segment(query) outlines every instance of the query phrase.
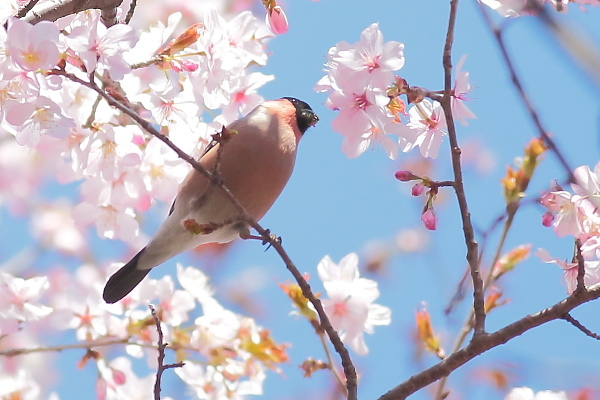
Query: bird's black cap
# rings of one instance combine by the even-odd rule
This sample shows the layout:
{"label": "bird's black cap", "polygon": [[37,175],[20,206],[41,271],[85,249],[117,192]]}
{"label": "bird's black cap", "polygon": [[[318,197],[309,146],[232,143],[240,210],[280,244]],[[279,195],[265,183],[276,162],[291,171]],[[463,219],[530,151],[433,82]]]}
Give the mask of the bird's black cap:
{"label": "bird's black cap", "polygon": [[299,129],[303,134],[309,128],[315,125],[319,120],[318,116],[314,113],[311,107],[305,102],[295,98],[291,97],[282,97],[288,100],[293,104],[296,109],[296,114],[297,124]]}

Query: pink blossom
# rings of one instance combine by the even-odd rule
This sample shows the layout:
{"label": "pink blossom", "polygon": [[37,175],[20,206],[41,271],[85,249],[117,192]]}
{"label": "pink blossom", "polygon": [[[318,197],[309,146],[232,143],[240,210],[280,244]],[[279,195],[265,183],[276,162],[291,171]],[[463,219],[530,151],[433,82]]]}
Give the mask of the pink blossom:
{"label": "pink blossom", "polygon": [[543,194],[539,202],[551,212],[555,213],[556,217],[553,223],[553,227],[556,233],[560,237],[571,235],[578,237],[583,231],[583,220],[586,213],[584,210],[586,203],[581,201],[581,196],[573,195],[566,191],[556,191]]}
{"label": "pink blossom", "polygon": [[437,228],[437,216],[434,211],[433,208],[428,208],[421,216],[421,220],[423,223],[426,229],[431,230],[436,230]]}
{"label": "pink blossom", "polygon": [[389,85],[393,78],[393,72],[402,68],[404,64],[404,58],[403,53],[404,45],[398,42],[392,41],[384,43],[382,33],[378,28],[378,24],[374,23],[368,27],[362,32],[360,41],[350,47],[341,49],[332,57],[333,61],[349,68],[355,71],[363,71],[373,75],[370,79],[376,82],[380,85]]}
{"label": "pink blossom", "polygon": [[174,83],[178,86],[176,88],[171,80],[165,80],[158,83],[151,83],[149,86],[150,91],[148,93],[138,96],[145,108],[151,112],[156,122],[163,126],[167,126],[172,123],[177,119],[180,121],[186,121],[188,117],[197,115],[200,111],[190,87],[189,90],[181,90],[178,83]]}
{"label": "pink blossom", "polygon": [[231,82],[231,101],[227,104],[223,106],[222,111],[223,122],[227,124],[232,122],[241,116],[248,114],[252,109],[260,104],[264,99],[258,93],[258,89],[267,83],[275,79],[274,75],[267,75],[257,72],[251,72],[253,73],[240,75],[237,80]]}
{"label": "pink blossom", "polygon": [[46,277],[35,277],[27,279],[18,278],[4,272],[0,272],[0,317],[10,319],[15,319],[19,321],[29,321],[38,320],[47,316],[53,311],[53,309],[39,303],[39,299],[42,295],[49,287],[49,283]]}
{"label": "pink blossom", "polygon": [[376,282],[365,278],[360,278],[358,268],[358,256],[354,253],[350,253],[336,265],[329,256],[325,256],[317,266],[318,272],[329,298],[322,300],[323,306],[334,328],[341,333],[341,339],[345,342],[358,354],[363,355],[368,353],[368,349],[365,343],[363,333],[373,334],[375,325],[389,325],[391,321],[391,309],[374,303],[379,295]]}
{"label": "pink blossom", "polygon": [[266,19],[266,23],[273,34],[278,35],[287,33],[289,26],[286,14],[280,6],[275,6],[267,9]]}
{"label": "pink blossom", "polygon": [[25,71],[34,71],[40,69],[49,69],[55,66],[59,58],[59,52],[57,47],[59,36],[58,27],[54,24],[47,21],[43,21],[33,25],[13,17],[10,21],[7,33],[8,38],[7,45],[7,49],[13,61]]}
{"label": "pink blossom", "polygon": [[467,119],[472,119],[476,118],[475,114],[469,109],[465,103],[470,100],[467,96],[471,89],[469,82],[469,73],[461,71],[463,65],[466,59],[466,54],[458,62],[455,73],[455,81],[452,98],[451,106],[454,117],[460,121],[462,125],[467,126],[468,124]]}
{"label": "pink blossom", "polygon": [[98,236],[110,239],[119,239],[125,241],[130,241],[138,234],[139,226],[138,222],[135,218],[135,214],[132,209],[119,210],[109,205],[97,205],[86,202],[82,202],[75,207],[73,211],[73,217],[77,225],[84,226],[95,224]]}
{"label": "pink blossom", "polygon": [[70,128],[75,126],[73,120],[63,115],[60,107],[54,102],[48,98],[40,95],[33,103],[17,103],[12,105],[9,112],[6,116],[6,121],[17,128],[16,138],[18,143],[30,147],[34,147],[39,143],[41,135],[46,134],[56,138],[63,139],[69,136]]}
{"label": "pink blossom", "polygon": [[255,17],[249,12],[244,12],[227,22],[214,10],[205,14],[204,19],[205,30],[196,44],[197,50],[207,55],[198,59],[201,67],[195,72],[191,73],[191,82],[194,88],[194,94],[197,100],[202,99],[206,107],[212,109],[217,109],[230,102],[233,90],[231,86],[242,76],[246,73],[246,68],[251,64],[265,65],[267,57],[264,46],[260,41],[261,35],[258,30],[259,24]]}
{"label": "pink blossom", "polygon": [[403,44],[396,42],[385,43],[377,24],[373,24],[362,32],[361,40],[352,46],[344,41],[329,49],[326,67],[327,75],[321,78],[315,87],[316,91],[329,93],[325,106],[339,112],[332,124],[332,128],[343,135],[342,151],[349,157],[356,157],[377,143],[381,144],[390,158],[396,158],[398,151],[397,146],[387,134],[400,134],[402,128],[393,115],[387,108],[389,101],[386,90],[393,78],[393,72],[404,65]]}
{"label": "pink blossom", "polygon": [[154,382],[154,375],[150,374],[144,378],[137,377],[132,368],[131,360],[125,357],[119,357],[112,360],[108,363],[104,358],[100,358],[97,362],[99,376],[98,378],[104,381],[101,385],[101,392],[105,392],[105,400],[139,399],[144,398],[152,398]]}
{"label": "pink blossom", "polygon": [[[576,262],[568,262],[564,260],[560,260],[552,257],[547,250],[540,248],[535,254],[542,262],[555,264],[562,268],[564,272],[564,280],[566,284],[568,294],[572,294],[577,287],[578,263]],[[600,282],[600,261],[584,261],[584,281],[586,288],[588,288]]]}
{"label": "pink blossom", "polygon": [[195,304],[193,296],[188,291],[182,290],[176,290],[172,278],[168,275],[158,280],[146,279],[132,292],[131,297],[139,304],[144,305],[150,302],[156,304],[158,309],[162,311],[162,321],[171,326],[179,326],[189,319],[188,313],[195,308]]}
{"label": "pink blossom", "polygon": [[0,399],[7,399],[32,400],[37,400],[41,398],[41,389],[38,383],[34,377],[28,369],[23,368],[19,368],[15,371],[10,373],[3,372],[0,376]]}
{"label": "pink blossom", "polygon": [[87,176],[100,176],[107,181],[116,181],[127,167],[136,167],[141,161],[141,149],[133,143],[133,131],[129,127],[113,126],[109,124],[105,124],[101,128],[97,129],[89,139],[87,149],[88,153],[88,157],[84,171]]}
{"label": "pink blossom", "polygon": [[164,202],[170,202],[174,199],[179,185],[183,180],[189,170],[189,165],[181,160],[166,144],[157,138],[152,138],[148,143],[145,148],[140,168],[146,191],[154,198]]}
{"label": "pink blossom", "polygon": [[98,64],[110,73],[111,78],[117,81],[121,80],[131,69],[129,65],[123,58],[123,53],[133,47],[136,43],[138,39],[135,31],[131,26],[123,24],[117,24],[107,28],[100,21],[100,14],[95,14],[89,25],[80,25],[73,28],[67,39],[67,43],[71,49],[75,51],[85,66],[88,74],[92,74],[97,68]]}
{"label": "pink blossom", "polygon": [[229,376],[243,376],[242,365],[237,365],[236,371],[231,371],[231,365],[225,370],[221,367],[217,367],[210,365],[204,366],[191,362],[186,362],[182,368],[176,368],[175,372],[188,386],[194,393],[198,399],[236,399],[240,400],[247,397],[244,395],[262,395],[262,390],[263,382],[266,376],[262,368],[258,367],[259,369],[250,380],[231,380],[226,378]]}
{"label": "pink blossom", "polygon": [[408,152],[418,146],[423,157],[432,158],[437,158],[443,138],[446,134],[446,120],[440,103],[436,102],[433,103],[426,99],[416,104],[409,110],[409,115],[410,121],[400,135],[400,146],[404,152]]}
{"label": "pink blossom", "polygon": [[577,183],[572,185],[573,191],[577,194],[584,197],[591,202],[597,207],[600,207],[600,162],[595,166],[593,171],[590,170],[589,166],[585,165],[576,168],[573,173]]}

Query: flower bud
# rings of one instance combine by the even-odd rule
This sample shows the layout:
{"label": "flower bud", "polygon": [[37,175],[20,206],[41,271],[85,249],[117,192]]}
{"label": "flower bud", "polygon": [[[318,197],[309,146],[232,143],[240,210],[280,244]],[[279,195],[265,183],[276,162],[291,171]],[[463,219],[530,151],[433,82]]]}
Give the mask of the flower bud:
{"label": "flower bud", "polygon": [[400,170],[395,173],[395,178],[399,180],[404,182],[418,179],[420,178],[413,174],[409,171],[404,170]]}
{"label": "flower bud", "polygon": [[424,185],[421,183],[415,183],[417,184],[413,185],[411,192],[412,196],[418,196],[422,194],[424,190]]}
{"label": "flower bud", "polygon": [[426,229],[431,230],[436,230],[437,228],[437,217],[433,209],[429,208],[422,214],[421,219]]}

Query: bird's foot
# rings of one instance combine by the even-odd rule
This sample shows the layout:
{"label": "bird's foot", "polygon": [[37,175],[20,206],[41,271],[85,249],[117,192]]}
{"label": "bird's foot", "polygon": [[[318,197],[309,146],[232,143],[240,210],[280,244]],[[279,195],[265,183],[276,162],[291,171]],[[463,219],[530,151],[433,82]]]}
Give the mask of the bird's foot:
{"label": "bird's foot", "polygon": [[252,235],[248,229],[243,229],[245,230],[240,231],[240,238],[244,240],[252,239],[257,240],[261,240],[263,245],[268,244],[268,246],[265,251],[271,247],[273,243],[282,244],[282,238],[276,235],[271,233],[269,229],[265,230],[265,234],[268,238],[264,236],[258,235]]}

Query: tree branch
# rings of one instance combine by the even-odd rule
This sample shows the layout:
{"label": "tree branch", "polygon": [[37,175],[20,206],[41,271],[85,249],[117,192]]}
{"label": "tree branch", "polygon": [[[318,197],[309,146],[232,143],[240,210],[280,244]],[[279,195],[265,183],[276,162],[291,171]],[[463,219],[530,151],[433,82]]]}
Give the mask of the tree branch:
{"label": "tree branch", "polygon": [[577,320],[574,318],[568,313],[563,316],[563,319],[570,323],[579,330],[588,336],[594,339],[599,340],[600,340],[600,335],[597,334],[593,332],[587,328]]}
{"label": "tree branch", "polygon": [[164,337],[161,325],[161,322],[153,305],[149,304],[148,307],[150,310],[155,322],[157,328],[158,338],[157,348],[158,352],[157,361],[158,361],[156,377],[154,388],[154,400],[160,400],[161,385],[161,381],[162,375],[165,370],[173,368],[181,367],[186,364],[182,362],[171,364],[164,364],[165,354],[165,350],[168,344],[164,342]]}
{"label": "tree branch", "polygon": [[91,341],[45,347],[21,348],[17,348],[2,350],[0,350],[0,356],[12,357],[22,355],[47,352],[60,352],[65,350],[78,349],[88,349],[98,347],[112,346],[121,344],[126,345],[136,345],[141,347],[154,348],[156,347],[147,343],[136,341],[131,341],[130,338],[104,338],[99,340]]}
{"label": "tree branch", "polygon": [[484,304],[483,281],[481,277],[478,255],[478,244],[475,239],[474,230],[471,220],[464,188],[461,161],[461,150],[459,146],[451,108],[452,94],[452,66],[451,55],[458,4],[458,0],[451,0],[450,13],[447,34],[443,54],[444,80],[444,94],[441,100],[442,107],[446,118],[451,149],[452,164],[454,175],[454,186],[460,210],[467,253],[466,259],[469,265],[474,288],[473,292],[474,326],[474,336],[485,334],[485,317]]}
{"label": "tree branch", "polygon": [[55,21],[60,18],[83,11],[91,9],[99,9],[103,10],[117,8],[122,2],[122,0],[56,0],[44,3],[37,7],[33,7],[33,9],[22,19],[32,24],[34,24],[45,20],[50,21]]}
{"label": "tree branch", "polygon": [[443,361],[413,376],[406,381],[392,389],[378,399],[380,400],[401,400],[430,384],[449,374],[472,359],[493,348],[503,344],[520,335],[538,326],[556,319],[563,319],[573,309],[587,302],[600,298],[600,285],[595,285],[592,289],[576,293],[556,304],[537,313],[528,315],[521,319],[493,333],[474,337],[467,346],[455,353],[451,354]]}
{"label": "tree branch", "polygon": [[548,132],[544,127],[538,114],[526,93],[513,65],[512,60],[509,55],[502,35],[502,30],[494,26],[485,5],[477,1],[476,3],[485,22],[496,41],[502,57],[510,75],[511,80],[532,120],[540,136],[548,147],[554,154],[563,168],[568,177],[570,182],[576,182],[572,169]]}
{"label": "tree branch", "polygon": [[30,0],[24,7],[19,10],[15,17],[18,18],[22,18],[40,1],[38,0]]}

